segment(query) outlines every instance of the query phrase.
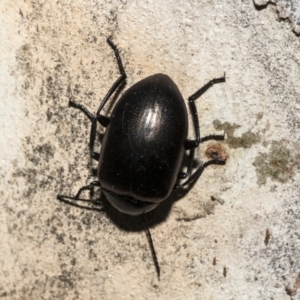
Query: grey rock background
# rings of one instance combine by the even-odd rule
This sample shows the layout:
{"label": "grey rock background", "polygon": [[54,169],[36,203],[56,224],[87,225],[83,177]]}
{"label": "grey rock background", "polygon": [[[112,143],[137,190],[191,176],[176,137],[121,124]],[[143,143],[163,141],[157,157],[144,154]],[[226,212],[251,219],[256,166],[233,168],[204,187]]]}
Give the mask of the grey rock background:
{"label": "grey rock background", "polygon": [[279,18],[283,19],[287,19],[291,22],[293,29],[295,33],[300,34],[300,4],[299,0],[270,0],[272,1],[266,0],[254,0],[254,2],[258,7],[261,6],[265,6],[272,3],[272,4],[276,5],[276,9],[278,13]]}
{"label": "grey rock background", "polygon": [[[300,299],[300,238],[299,234],[300,216],[299,196],[300,128],[299,81],[300,41],[287,22],[278,22],[274,5],[258,11],[251,1],[163,1],[142,2],[132,1],[5,1],[0,2],[0,119],[1,133],[0,142],[1,198],[0,223],[0,296],[4,299],[272,299]],[[157,280],[146,236],[138,218],[130,218],[113,211],[93,212],[66,205],[55,200],[58,193],[74,194],[78,188],[91,181],[94,164],[89,157],[88,142],[89,122],[81,113],[68,107],[71,96],[94,112],[107,91],[119,74],[113,54],[105,40],[110,34],[119,47],[128,77],[126,88],[150,74],[161,72],[171,75],[186,98],[209,80],[226,72],[226,83],[215,86],[197,101],[202,135],[226,131],[227,139],[224,143],[206,143],[197,153],[198,160],[205,161],[208,147],[221,145],[228,156],[227,165],[209,167],[191,189],[159,206],[148,218],[161,269],[161,281]]]}

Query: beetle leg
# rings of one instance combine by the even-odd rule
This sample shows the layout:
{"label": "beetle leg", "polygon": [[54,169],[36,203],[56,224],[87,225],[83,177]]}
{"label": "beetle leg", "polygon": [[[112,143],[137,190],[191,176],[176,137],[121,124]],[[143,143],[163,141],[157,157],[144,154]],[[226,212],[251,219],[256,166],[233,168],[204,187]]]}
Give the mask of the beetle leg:
{"label": "beetle leg", "polygon": [[[193,166],[194,158],[195,148],[193,148],[188,151],[190,151],[188,161],[187,171],[185,172],[180,172],[178,175],[177,179],[181,180],[182,179],[186,179],[190,174]],[[200,143],[205,142],[209,140],[224,140],[225,135],[209,135],[200,139]]]}
{"label": "beetle leg", "polygon": [[222,135],[216,135],[212,134],[214,135],[209,135],[201,138],[200,141],[200,143],[207,142],[205,141],[212,140],[218,140],[223,141],[225,139],[225,135],[224,134]]}
{"label": "beetle leg", "polygon": [[76,195],[74,196],[61,195],[57,195],[57,198],[58,200],[63,202],[77,207],[84,208],[90,210],[101,210],[103,209],[89,207],[80,205],[72,201],[77,201],[88,202],[95,205],[103,205],[102,201],[100,201],[100,199],[91,200],[93,199],[84,199],[80,198],[80,194],[84,191],[86,190],[90,190],[90,191],[94,189],[95,186],[100,187],[100,182],[98,181],[93,181],[88,185],[80,188]]}
{"label": "beetle leg", "polygon": [[158,278],[159,281],[160,279],[160,268],[156,253],[153,242],[152,238],[148,225],[147,226],[146,221],[144,215],[142,214],[141,216],[145,225],[145,230],[149,244],[151,252],[155,267]]}
{"label": "beetle leg", "polygon": [[96,152],[94,152],[94,145],[96,137],[97,120],[95,116],[88,111],[85,107],[72,101],[69,101],[69,105],[82,111],[90,120],[92,122],[90,134],[89,148],[91,157],[96,160],[99,161],[100,154]]}
{"label": "beetle leg", "polygon": [[107,40],[107,42],[113,50],[115,54],[117,61],[119,69],[121,75],[115,82],[109,90],[104,98],[101,103],[97,111],[96,117],[100,124],[102,124],[105,128],[108,124],[109,120],[108,118],[101,115],[100,114],[101,111],[107,102],[110,97],[118,88],[126,78],[127,76],[125,72],[121,58],[118,49],[114,43],[112,41],[110,36]]}
{"label": "beetle leg", "polygon": [[87,210],[100,211],[104,211],[104,208],[91,207],[78,204],[73,201],[82,201],[91,203],[99,206],[104,204],[99,200],[93,200],[79,199],[75,199],[72,197],[67,196],[63,195],[58,195],[57,198],[60,201],[72,206],[85,209]]}
{"label": "beetle leg", "polygon": [[190,174],[193,166],[194,158],[195,148],[193,148],[189,150],[189,155],[188,160],[187,171],[185,172],[180,172],[177,177],[177,179],[186,179]]}
{"label": "beetle leg", "polygon": [[69,106],[71,106],[71,107],[81,110],[92,122],[95,118],[95,116],[91,113],[89,112],[87,108],[84,107],[84,106],[73,101],[69,101]]}
{"label": "beetle leg", "polygon": [[185,144],[185,149],[190,149],[198,147],[201,142],[211,139],[220,139],[221,136],[217,135],[213,135],[209,136],[212,138],[205,137],[201,139],[200,136],[200,130],[198,116],[197,109],[195,104],[195,100],[197,99],[203,94],[212,86],[217,83],[220,83],[225,82],[225,73],[224,76],[219,78],[215,78],[211,80],[205,85],[188,98],[190,108],[194,125],[196,135],[196,139],[194,140],[187,140]]}
{"label": "beetle leg", "polygon": [[223,159],[213,159],[206,162],[197,168],[195,172],[184,182],[181,184],[176,184],[173,189],[174,190],[176,190],[182,188],[187,185],[191,183],[200,176],[206,167],[213,164],[221,165],[225,165],[226,161]]}
{"label": "beetle leg", "polygon": [[83,191],[88,190],[92,191],[94,188],[95,187],[101,187],[101,186],[99,181],[94,181],[89,184],[89,185],[81,187],[74,198],[75,199],[79,199],[80,195]]}

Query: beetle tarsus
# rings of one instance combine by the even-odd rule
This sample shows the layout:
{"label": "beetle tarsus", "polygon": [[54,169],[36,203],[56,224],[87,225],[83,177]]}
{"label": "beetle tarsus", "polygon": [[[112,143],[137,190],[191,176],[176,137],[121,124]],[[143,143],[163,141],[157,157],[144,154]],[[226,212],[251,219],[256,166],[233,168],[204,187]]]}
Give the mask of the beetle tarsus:
{"label": "beetle tarsus", "polygon": [[101,187],[101,186],[99,181],[94,181],[92,182],[88,185],[80,188],[75,197],[75,199],[78,199],[81,193],[86,190],[93,191],[94,187]]}
{"label": "beetle tarsus", "polygon": [[77,201],[88,202],[95,205],[102,205],[103,203],[98,199],[95,200],[91,199],[84,199],[80,198],[81,193],[86,190],[93,191],[94,187],[99,187],[101,186],[99,181],[93,181],[88,185],[80,188],[76,195],[74,196],[61,195],[57,195],[57,199],[63,202],[70,204],[74,206],[81,207],[89,209],[88,207],[82,206],[75,203],[70,202],[72,201]]}
{"label": "beetle tarsus", "polygon": [[144,222],[146,228],[145,229],[145,230],[148,240],[150,247],[150,249],[154,263],[158,279],[159,281],[160,279],[160,268],[157,257],[153,242],[151,234],[149,228],[146,224],[146,221],[143,214],[141,216]]}
{"label": "beetle tarsus", "polygon": [[[215,84],[225,82],[225,72],[223,77],[215,78],[211,80],[201,88],[188,98],[188,101],[194,125],[196,136],[196,140],[191,140],[187,139],[185,143],[185,149],[190,151],[189,161],[194,161],[194,152],[191,153],[191,150],[197,148],[199,144],[205,142],[209,140],[224,140],[225,135],[211,135],[201,138],[200,135],[200,129],[198,117],[197,108],[195,104],[195,100],[197,99],[211,87]],[[182,173],[182,172],[178,174],[179,179],[183,179],[187,178],[191,171],[192,167],[192,163],[188,163],[190,167],[186,173]],[[190,178],[196,173],[196,179],[202,173],[205,167],[204,165],[202,172],[201,167],[192,174]],[[175,185],[174,189],[178,189],[191,182],[189,178],[186,182],[181,185]],[[200,172],[198,176],[196,172]]]}
{"label": "beetle tarsus", "polygon": [[82,105],[70,100],[69,102],[69,106],[80,110],[81,111],[92,121],[96,118],[95,117],[92,113],[90,113],[88,109]]}
{"label": "beetle tarsus", "polygon": [[97,161],[99,161],[100,154],[96,152],[94,152],[94,145],[96,137],[97,125],[97,119],[93,114],[89,112],[89,110],[82,105],[77,103],[73,101],[69,101],[69,106],[80,110],[81,111],[87,116],[92,123],[91,126],[90,134],[89,147],[91,157]]}
{"label": "beetle tarsus", "polygon": [[[98,199],[93,200],[89,199],[85,199],[77,198],[71,196],[63,195],[57,195],[57,200],[58,200],[69,205],[71,205],[75,207],[82,208],[88,210],[100,211],[104,211],[104,206],[103,208],[104,203]],[[86,206],[81,205],[76,202],[80,202],[78,201],[85,202],[86,202],[96,206],[102,206],[102,208]]]}
{"label": "beetle tarsus", "polygon": [[112,42],[111,38],[110,36],[107,40],[108,44],[110,45],[114,52],[116,57],[119,69],[119,71],[121,75],[115,82],[109,90],[104,98],[101,103],[97,111],[96,115],[97,117],[99,116],[101,111],[111,96],[125,80],[127,76],[125,70],[123,66],[122,60],[119,54],[119,51],[116,45]]}
{"label": "beetle tarsus", "polygon": [[204,169],[210,165],[215,164],[220,165],[224,165],[226,164],[226,160],[225,159],[215,158],[217,159],[213,159],[206,162],[197,168],[195,172],[184,182],[180,184],[176,184],[173,189],[174,190],[176,190],[182,188],[187,185],[191,183],[199,177],[203,173]]}
{"label": "beetle tarsus", "polygon": [[197,91],[188,98],[188,100],[194,124],[195,134],[196,132],[196,138],[193,144],[192,140],[187,141],[186,145],[186,149],[189,149],[194,147],[198,147],[198,146],[201,141],[200,134],[200,130],[198,117],[197,108],[195,104],[195,100],[197,99],[203,94],[211,87],[215,84],[221,83],[225,82],[225,74],[224,72],[224,76],[219,78],[215,78],[211,80]]}
{"label": "beetle tarsus", "polygon": [[200,143],[202,143],[210,140],[214,140],[223,141],[225,138],[225,134],[220,135],[216,135],[212,134],[213,135],[210,135],[200,138]]}

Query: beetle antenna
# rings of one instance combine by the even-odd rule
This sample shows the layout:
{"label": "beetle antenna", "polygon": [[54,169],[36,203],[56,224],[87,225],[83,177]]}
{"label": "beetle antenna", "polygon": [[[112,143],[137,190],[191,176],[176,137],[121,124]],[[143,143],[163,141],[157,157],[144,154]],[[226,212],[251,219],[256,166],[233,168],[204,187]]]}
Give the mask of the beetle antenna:
{"label": "beetle antenna", "polygon": [[146,223],[146,221],[143,214],[141,216],[143,220],[146,227],[145,229],[148,240],[150,247],[151,252],[155,267],[158,279],[159,281],[160,279],[160,268],[157,257],[153,242],[149,228]]}

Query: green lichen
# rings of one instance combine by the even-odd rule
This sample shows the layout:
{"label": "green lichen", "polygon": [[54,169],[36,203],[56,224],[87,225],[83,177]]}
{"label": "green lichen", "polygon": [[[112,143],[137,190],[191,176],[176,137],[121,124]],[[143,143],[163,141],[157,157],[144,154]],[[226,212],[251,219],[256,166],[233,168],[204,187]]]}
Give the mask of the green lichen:
{"label": "green lichen", "polygon": [[270,149],[269,153],[260,153],[255,159],[253,164],[256,168],[257,178],[257,183],[260,185],[266,184],[266,181],[268,177],[272,180],[282,183],[286,183],[294,174],[300,162],[300,154],[298,149],[295,149],[295,151],[291,151],[284,146],[284,141],[273,141]]}
{"label": "green lichen", "polygon": [[[300,153],[299,146],[294,145],[292,151],[283,145],[287,143],[285,141],[272,141],[271,147],[269,153],[260,153],[255,159],[253,164],[256,168],[257,176],[257,183],[261,185],[265,184],[268,177],[272,180],[282,183],[286,183],[294,174],[300,164]],[[238,124],[222,123],[218,120],[214,120],[213,124],[216,130],[224,130],[227,136],[226,141],[229,147],[234,149],[241,148],[250,148],[254,144],[260,142],[260,136],[250,131],[243,133],[241,137],[234,137],[235,130],[240,127]]]}
{"label": "green lichen", "polygon": [[234,132],[238,127],[239,129],[240,125],[227,123],[229,122],[222,123],[218,120],[213,120],[213,124],[216,130],[224,130],[227,136],[226,141],[226,142],[230,148],[236,149],[241,147],[244,148],[248,148],[252,147],[252,145],[257,143],[260,142],[260,136],[257,134],[253,133],[250,131],[243,133],[241,137],[234,137]]}

